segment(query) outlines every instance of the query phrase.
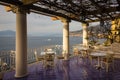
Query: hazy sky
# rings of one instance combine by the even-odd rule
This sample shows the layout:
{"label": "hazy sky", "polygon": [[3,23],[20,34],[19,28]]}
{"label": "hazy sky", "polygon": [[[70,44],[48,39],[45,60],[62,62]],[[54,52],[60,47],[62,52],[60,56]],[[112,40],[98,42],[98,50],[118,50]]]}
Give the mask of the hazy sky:
{"label": "hazy sky", "polygon": [[[57,21],[53,21],[52,22],[51,17],[46,16],[38,14],[30,13],[31,14],[27,14],[27,25],[28,33],[31,34],[37,34],[39,33],[48,34],[52,33],[57,34],[62,34],[63,26],[62,22],[58,20]],[[14,30],[15,32],[16,24],[16,17],[15,13],[10,12],[6,12],[4,8],[4,6],[0,6],[0,31],[5,30]],[[73,31],[82,29],[81,24],[80,22],[71,21],[70,26],[70,31]]]}

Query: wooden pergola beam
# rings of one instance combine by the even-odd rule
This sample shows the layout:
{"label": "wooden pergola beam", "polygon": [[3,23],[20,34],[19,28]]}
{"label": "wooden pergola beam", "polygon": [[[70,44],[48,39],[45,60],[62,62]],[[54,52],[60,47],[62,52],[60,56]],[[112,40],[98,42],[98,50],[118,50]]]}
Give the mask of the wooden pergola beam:
{"label": "wooden pergola beam", "polygon": [[[87,23],[96,22],[98,22],[102,20],[100,19],[96,19],[94,20],[90,21],[92,20],[86,20]],[[118,15],[114,16],[116,20],[117,19],[120,18],[120,12]],[[103,21],[107,20],[111,20],[111,18],[102,18]]]}
{"label": "wooden pergola beam", "polygon": [[8,6],[12,4],[13,5],[19,6],[23,4],[21,1],[17,0],[0,0],[0,4],[3,5],[4,5]]}
{"label": "wooden pergola beam", "polygon": [[29,5],[28,9],[29,8],[31,10],[33,10],[39,12],[47,13],[53,16],[54,15],[55,16],[59,16],[67,19],[74,20],[80,22],[84,22],[84,23],[86,22],[79,19],[70,17],[64,14],[56,12],[46,9],[38,7],[33,5]]}
{"label": "wooden pergola beam", "polygon": [[41,0],[22,0],[23,4],[25,5],[29,5],[37,2]]}
{"label": "wooden pergola beam", "polygon": [[[105,10],[107,9],[101,6],[96,2],[94,0],[90,0],[98,9],[100,11],[100,15],[101,14],[105,11],[108,16],[110,16],[111,20],[112,19],[114,18],[109,14],[109,12]],[[108,0],[106,0],[106,1],[107,1]]]}
{"label": "wooden pergola beam", "polygon": [[117,0],[117,1],[119,5],[119,9],[120,7],[120,0]]}
{"label": "wooden pergola beam", "polygon": [[76,16],[77,14],[71,11],[58,6],[52,3],[53,4],[50,4],[46,1],[42,1],[49,6],[52,6],[65,11],[71,13],[75,14]]}
{"label": "wooden pergola beam", "polygon": [[[88,6],[92,7],[93,6],[97,9],[91,10],[93,9],[89,9],[89,7],[85,6],[86,4],[81,2],[82,4],[83,5],[79,5],[80,0],[79,2],[78,0],[78,3],[75,3],[71,0],[67,1],[69,0],[66,0],[62,1],[62,0],[58,3],[57,4],[57,0],[52,1],[52,0],[49,1],[45,0],[32,0],[32,2],[30,1],[30,4],[23,4],[25,3],[21,1],[27,1],[25,0],[0,0],[0,4],[7,6],[15,5],[16,7],[19,6],[17,7],[22,7],[31,12],[34,12],[39,14],[43,14],[51,16],[58,16],[73,20],[80,22],[85,22],[83,23],[102,20],[103,18],[103,20],[107,18],[107,17],[104,16],[104,14],[108,15],[109,19],[112,19],[117,17],[115,16],[114,15],[119,15],[120,10],[120,6],[109,7],[101,8],[101,7],[98,3],[100,2],[95,2],[95,0],[87,0],[89,1],[87,2],[91,1],[92,4],[88,4]],[[82,20],[81,18],[82,16],[86,18],[87,19]],[[120,0],[115,1],[120,5]],[[38,2],[40,4],[34,5],[34,3],[36,3]],[[109,0],[105,0],[105,1],[102,2],[104,3],[108,1]],[[48,6],[53,6],[53,9],[52,9]],[[59,11],[57,10],[63,10],[63,12]],[[100,19],[94,20],[95,17],[95,19],[98,18]],[[97,16],[97,15],[101,15],[102,16]],[[51,4],[55,3],[54,4],[54,5]],[[65,8],[62,7],[65,6]],[[113,15],[111,13],[115,14]],[[28,1],[30,0],[28,0],[26,0]],[[93,4],[95,5],[92,5]]]}

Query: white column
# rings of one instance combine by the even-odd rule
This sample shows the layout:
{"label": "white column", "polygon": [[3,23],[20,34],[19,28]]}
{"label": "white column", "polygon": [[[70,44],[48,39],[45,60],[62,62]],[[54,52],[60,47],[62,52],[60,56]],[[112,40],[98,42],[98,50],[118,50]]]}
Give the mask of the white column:
{"label": "white column", "polygon": [[67,20],[62,21],[63,23],[63,55],[65,60],[68,60],[69,54],[69,21]]}
{"label": "white column", "polygon": [[83,23],[82,22],[83,32],[83,46],[88,46],[88,35],[87,24]]}
{"label": "white column", "polygon": [[27,25],[26,12],[25,12],[21,9],[19,10],[17,10],[16,13],[16,72],[15,70],[16,74],[15,72],[15,77],[18,78],[27,76]]}

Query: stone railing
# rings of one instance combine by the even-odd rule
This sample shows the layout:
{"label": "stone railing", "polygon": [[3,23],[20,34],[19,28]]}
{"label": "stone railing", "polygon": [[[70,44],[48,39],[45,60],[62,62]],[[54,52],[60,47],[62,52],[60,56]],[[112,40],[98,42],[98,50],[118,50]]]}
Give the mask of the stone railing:
{"label": "stone railing", "polygon": [[[6,71],[12,69],[12,71],[15,67],[15,56],[16,52],[13,50],[3,50],[5,51],[0,51],[0,73],[2,71]],[[41,51],[42,53],[45,49],[50,48],[54,50],[57,54],[61,54],[62,52],[62,46],[60,45],[52,45],[50,46],[45,46],[38,48],[28,49],[27,52],[27,60],[28,64],[30,64],[36,62],[35,54],[35,50],[37,52],[37,56],[40,56],[41,55]]]}

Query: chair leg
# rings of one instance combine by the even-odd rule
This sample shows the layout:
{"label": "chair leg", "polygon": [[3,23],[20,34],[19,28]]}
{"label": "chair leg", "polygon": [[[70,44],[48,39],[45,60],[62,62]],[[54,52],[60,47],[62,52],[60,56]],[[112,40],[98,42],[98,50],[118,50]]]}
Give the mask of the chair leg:
{"label": "chair leg", "polygon": [[[106,72],[109,72],[110,66],[112,70],[114,71],[115,68],[114,68],[114,63],[112,63],[112,66],[111,63],[106,63]],[[110,65],[111,65],[111,66]]]}
{"label": "chair leg", "polygon": [[110,71],[109,70],[109,66],[107,62],[106,64],[106,72]]}
{"label": "chair leg", "polygon": [[114,59],[113,62],[112,66],[113,72],[115,70],[114,65]]}
{"label": "chair leg", "polygon": [[92,58],[93,57],[89,56],[90,62],[91,65],[92,63]]}

